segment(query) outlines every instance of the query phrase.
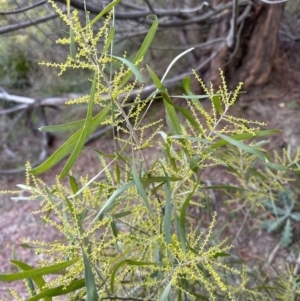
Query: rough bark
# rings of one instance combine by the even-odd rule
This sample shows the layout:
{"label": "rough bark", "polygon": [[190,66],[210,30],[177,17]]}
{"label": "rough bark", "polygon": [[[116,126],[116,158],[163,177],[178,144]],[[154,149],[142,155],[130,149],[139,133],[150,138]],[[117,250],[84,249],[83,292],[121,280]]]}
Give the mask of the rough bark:
{"label": "rough bark", "polygon": [[[240,81],[244,82],[244,88],[248,89],[251,85],[263,85],[268,81],[272,69],[273,61],[277,49],[278,37],[278,33],[284,9],[284,4],[271,4],[259,3],[254,7],[249,15],[244,22],[241,34],[237,40],[238,45],[238,50],[231,49],[226,45],[211,62],[206,77],[215,84],[220,84],[219,67],[224,71],[227,79],[232,87],[236,86]],[[210,38],[214,38],[226,35],[230,27],[230,21],[231,15],[224,15],[221,21],[214,25],[211,30]],[[233,58],[230,57],[235,50],[235,54]]]}

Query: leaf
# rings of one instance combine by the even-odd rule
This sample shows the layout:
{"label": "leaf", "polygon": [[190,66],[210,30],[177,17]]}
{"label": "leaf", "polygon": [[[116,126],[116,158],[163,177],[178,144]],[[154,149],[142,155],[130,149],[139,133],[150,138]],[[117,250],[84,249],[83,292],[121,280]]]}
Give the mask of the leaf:
{"label": "leaf", "polygon": [[259,178],[265,181],[268,181],[268,177],[259,171],[253,168],[249,168],[248,171],[249,169],[249,173],[253,174],[256,178]]}
{"label": "leaf", "polygon": [[95,151],[99,158],[101,158],[101,156],[102,156],[113,159],[120,159],[125,163],[127,163],[130,159],[130,157],[123,155],[121,155],[121,154],[117,152],[114,154],[108,154],[100,151],[96,149],[92,148]]}
{"label": "leaf", "polygon": [[176,173],[178,172],[178,168],[175,160],[173,156],[171,151],[175,151],[174,150],[172,147],[171,143],[167,141],[167,135],[165,139],[164,136],[165,135],[162,135],[165,141],[165,149],[166,155],[170,164],[170,165]]}
{"label": "leaf", "polygon": [[289,216],[295,221],[298,222],[300,222],[300,213],[299,213],[295,212],[297,213],[293,213]]}
{"label": "leaf", "polygon": [[290,246],[292,242],[293,236],[293,231],[290,219],[287,219],[287,220],[284,227],[283,231],[281,235],[280,244],[283,248],[286,248]]}
{"label": "leaf", "polygon": [[115,161],[115,175],[117,183],[117,185],[120,185],[121,178],[120,169],[119,165],[117,161]]}
{"label": "leaf", "polygon": [[158,265],[157,263],[149,262],[139,261],[128,259],[126,259],[116,264],[111,271],[110,286],[112,292],[114,293],[115,280],[118,270],[123,266],[129,264],[127,265],[136,266],[154,266]]}
{"label": "leaf", "polygon": [[276,216],[281,215],[286,215],[286,211],[281,208],[276,206],[272,201],[266,201],[268,202],[263,202],[262,205],[272,214]]}
{"label": "leaf", "polygon": [[192,125],[202,134],[204,133],[197,123],[194,118],[187,109],[181,107],[174,104],[171,99],[169,95],[167,93],[165,98],[163,93],[162,96],[164,97],[165,101],[172,105],[175,109],[179,111],[190,123]]}
{"label": "leaf", "polygon": [[164,99],[164,103],[166,112],[167,119],[168,119],[170,123],[169,125],[170,129],[173,133],[174,134],[180,135],[181,134],[181,130],[180,123],[175,110],[173,106],[167,101],[165,100],[169,97],[166,90],[159,79],[151,68],[151,67],[147,65],[147,68],[150,75],[153,81],[157,88],[160,92]]}
{"label": "leaf", "polygon": [[113,235],[116,239],[118,236],[118,230],[115,220],[111,220],[110,225],[112,229]]}
{"label": "leaf", "polygon": [[83,252],[84,265],[85,275],[85,283],[86,289],[87,301],[96,301],[98,300],[98,296],[95,283],[94,276],[91,268],[90,263],[84,251]]}
{"label": "leaf", "polygon": [[[159,177],[147,176],[149,177],[144,177],[140,178],[141,182],[144,184],[159,183],[167,181],[165,177]],[[175,182],[180,180],[183,178],[177,177],[171,176],[173,177],[169,177],[170,182],[171,181],[175,181]]]}
{"label": "leaf", "polygon": [[212,95],[212,100],[214,107],[219,114],[222,114],[223,113],[223,109],[220,101],[220,96],[218,95],[214,95],[213,97]]}
{"label": "leaf", "polygon": [[202,104],[199,102],[199,98],[206,98],[210,97],[206,95],[205,96],[201,95],[195,95],[195,94],[190,88],[191,84],[190,81],[190,77],[185,77],[187,78],[184,78],[182,82],[183,82],[183,87],[186,93],[189,97],[184,96],[184,98],[189,99],[191,99],[195,101],[200,108],[203,108]]}
{"label": "leaf", "polygon": [[[229,137],[236,140],[244,140],[256,138],[271,135],[276,133],[280,131],[276,129],[272,130],[258,131],[253,134],[249,133],[236,134]],[[218,148],[225,145],[229,143],[229,142],[224,140],[220,140],[212,145],[211,148],[214,149]]]}
{"label": "leaf", "polygon": [[195,49],[193,46],[192,48],[190,48],[181,53],[174,58],[167,68],[161,80],[163,82],[173,65],[183,56],[189,52]]}
{"label": "leaf", "polygon": [[76,56],[76,50],[74,37],[74,33],[72,28],[70,26],[70,55],[74,60]]}
{"label": "leaf", "polygon": [[[158,25],[158,20],[156,16],[155,15],[151,15],[147,17],[150,18],[154,18],[154,21],[147,34],[140,48],[133,61],[133,64],[135,64],[141,60],[145,55],[149,48],[156,33]],[[126,76],[124,77],[119,86],[119,88],[123,87],[128,81],[132,75],[132,72],[128,72]]]}
{"label": "leaf", "polygon": [[84,125],[85,121],[84,119],[78,121],[64,124],[56,125],[44,126],[39,128],[40,131],[45,132],[59,132],[73,130],[81,128]]}
{"label": "leaf", "polygon": [[263,230],[269,231],[268,230],[271,226],[272,228],[273,220],[268,219],[269,220],[262,221],[260,224],[260,228]]}
{"label": "leaf", "polygon": [[60,179],[63,179],[68,173],[71,169],[78,157],[82,149],[89,134],[92,121],[92,117],[94,105],[94,101],[95,95],[98,72],[95,72],[92,84],[88,106],[87,114],[86,116],[85,123],[82,129],[81,134],[72,153],[64,167],[59,176]]}
{"label": "leaf", "polygon": [[69,179],[73,194],[76,194],[79,189],[78,185],[75,178],[73,176],[69,176]]}
{"label": "leaf", "polygon": [[77,262],[78,258],[72,260],[49,266],[35,269],[28,270],[16,273],[10,274],[0,274],[0,281],[12,281],[39,276],[50,274],[54,274],[61,271]]}
{"label": "leaf", "polygon": [[94,219],[91,223],[89,227],[98,219],[102,219],[103,214],[109,210],[114,206],[114,202],[117,198],[120,195],[129,188],[135,184],[134,180],[129,182],[120,187],[116,190],[113,193],[106,202],[98,213]]}
{"label": "leaf", "polygon": [[278,164],[267,162],[265,162],[266,165],[271,168],[275,170],[282,171],[288,171],[289,169],[288,167]]}
{"label": "leaf", "polygon": [[[74,134],[62,145],[45,161],[40,165],[30,170],[30,174],[36,175],[42,173],[46,171],[55,165],[59,162],[71,152],[74,148],[77,142],[81,135],[81,133],[83,129],[81,129]],[[92,121],[89,131],[89,135],[90,134],[95,131],[98,126],[106,117],[106,116],[111,108],[111,102],[109,102],[106,107],[93,118]]]}
{"label": "leaf", "polygon": [[195,293],[193,293],[193,297],[194,295],[197,299],[195,300],[201,300],[199,299],[206,301],[210,301],[208,298],[202,295]]}
{"label": "leaf", "polygon": [[216,253],[211,257],[215,258],[222,257],[227,257],[232,255],[230,253],[222,252],[218,252]]}
{"label": "leaf", "polygon": [[138,175],[137,172],[135,165],[134,155],[132,152],[132,172],[134,181],[138,191],[144,201],[145,204],[149,212],[153,215],[153,211],[149,202],[147,195],[145,191]]}
{"label": "leaf", "polygon": [[[36,276],[28,279],[32,279],[36,284],[41,291],[44,287],[46,283],[42,276]],[[33,268],[25,263],[24,263],[20,261],[14,260],[10,260],[11,264],[12,263],[22,270],[32,270]],[[53,299],[51,298],[45,298],[45,301],[50,301]]]}
{"label": "leaf", "polygon": [[165,170],[166,182],[166,201],[164,213],[164,231],[167,245],[171,243],[171,208],[172,204],[171,195],[171,191],[170,180],[168,175]]}
{"label": "leaf", "polygon": [[168,298],[169,294],[172,284],[172,279],[165,288],[160,297],[159,301],[168,301]]}
{"label": "leaf", "polygon": [[146,83],[146,81],[142,74],[141,73],[138,67],[136,66],[126,59],[121,57],[115,56],[112,55],[112,57],[120,61],[126,65],[131,71],[135,76],[140,83]]}
{"label": "leaf", "polygon": [[[185,235],[185,229],[186,219],[185,221],[186,211],[187,209],[190,201],[194,195],[196,189],[198,185],[196,184],[195,183],[193,190],[189,193],[182,206],[180,214],[180,227],[182,234],[183,237],[187,237]],[[182,245],[184,252],[186,251],[186,238],[185,241]]]}
{"label": "leaf", "polygon": [[171,135],[173,136],[169,136],[166,138],[179,139],[185,139],[191,141],[200,142],[209,144],[213,143],[211,141],[203,138],[192,137],[184,135]]}
{"label": "leaf", "polygon": [[[33,269],[33,268],[26,264],[17,260],[16,252],[14,246],[13,247],[13,259],[15,259],[10,261],[10,262],[16,265],[19,269],[20,270],[26,270]],[[34,295],[36,295],[36,290],[33,282],[33,278],[26,278],[25,281],[27,282],[27,286],[29,290],[31,296]],[[37,287],[42,288],[45,283],[42,277],[41,276],[39,277],[35,277],[40,286]],[[52,300],[48,298],[48,299],[44,301],[50,301]]]}
{"label": "leaf", "polygon": [[266,158],[264,153],[239,141],[231,137],[224,135],[225,134],[216,133],[216,135],[217,135],[230,144],[235,146],[247,152],[255,155],[261,160],[264,162],[266,162]]}
{"label": "leaf", "polygon": [[281,217],[275,220],[272,223],[271,222],[269,227],[268,230],[269,233],[274,232],[278,230],[282,227],[285,222],[287,218],[287,216],[282,216],[284,217]]}
{"label": "leaf", "polygon": [[288,211],[292,211],[294,207],[294,199],[291,191],[287,190],[282,190],[284,191],[280,191],[279,196],[281,202],[284,206],[284,208]]}
{"label": "leaf", "polygon": [[60,286],[48,289],[45,289],[36,295],[27,299],[26,301],[37,301],[43,298],[49,297],[53,297],[58,296],[65,295],[71,292],[74,292],[79,289],[84,287],[85,285],[85,279],[81,279],[77,280],[78,279],[74,280],[67,286],[62,285]]}
{"label": "leaf", "polygon": [[201,156],[200,155],[196,155],[190,158],[189,159],[189,166],[192,171],[196,173],[198,172],[199,168],[199,162],[201,158]]}
{"label": "leaf", "polygon": [[120,0],[116,0],[112,2],[105,7],[93,20],[88,23],[84,29],[85,29],[92,26],[93,25],[99,20],[106,14],[115,6],[120,2]]}

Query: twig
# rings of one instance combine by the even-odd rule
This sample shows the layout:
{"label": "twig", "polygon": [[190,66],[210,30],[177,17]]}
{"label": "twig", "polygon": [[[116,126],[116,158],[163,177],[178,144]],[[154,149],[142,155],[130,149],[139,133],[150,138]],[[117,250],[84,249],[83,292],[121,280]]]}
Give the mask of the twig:
{"label": "twig", "polygon": [[0,11],[0,15],[7,15],[16,14],[27,11],[44,4],[48,1],[47,0],[43,0],[41,1],[26,7],[12,11]]}
{"label": "twig", "polygon": [[298,258],[296,261],[295,266],[293,271],[293,275],[295,276],[299,274],[298,273],[300,268],[300,252]]}
{"label": "twig", "polygon": [[0,28],[0,34],[2,34],[12,32],[17,30],[22,29],[36,25],[42,23],[47,22],[47,21],[58,17],[59,15],[55,13],[32,21],[19,23],[12,25],[10,25],[3,27]]}
{"label": "twig", "polygon": [[267,269],[272,263],[277,253],[280,248],[280,244],[278,243],[270,254],[268,258],[268,260],[265,266],[264,265],[264,269]]}
{"label": "twig", "polygon": [[300,37],[296,37],[288,33],[281,31],[279,31],[279,33],[286,36],[292,40],[296,42],[300,41]]}

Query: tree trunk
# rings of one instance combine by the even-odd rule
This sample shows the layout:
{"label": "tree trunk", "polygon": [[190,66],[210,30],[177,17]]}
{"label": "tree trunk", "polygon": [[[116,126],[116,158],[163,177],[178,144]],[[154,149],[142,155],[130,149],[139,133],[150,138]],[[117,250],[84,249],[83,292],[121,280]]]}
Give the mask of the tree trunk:
{"label": "tree trunk", "polygon": [[[230,88],[235,87],[240,81],[244,83],[244,88],[247,89],[253,85],[263,85],[268,81],[272,68],[273,60],[276,53],[278,40],[278,33],[284,9],[284,4],[272,4],[260,3],[255,6],[245,20],[243,26],[240,36],[236,42],[237,50],[231,49],[226,45],[211,62],[206,77],[215,84],[220,84],[219,68],[221,68],[224,72]],[[211,38],[215,38],[226,35],[230,28],[230,21],[231,15],[226,14],[221,21],[214,25],[211,31]],[[218,51],[217,46],[211,51]]]}

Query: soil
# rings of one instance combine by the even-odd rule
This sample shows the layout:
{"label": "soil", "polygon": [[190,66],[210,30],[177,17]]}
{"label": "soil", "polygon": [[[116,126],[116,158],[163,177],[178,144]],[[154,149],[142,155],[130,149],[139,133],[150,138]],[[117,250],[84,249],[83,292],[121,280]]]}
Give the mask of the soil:
{"label": "soil", "polygon": [[[285,59],[282,53],[278,57],[272,77],[267,85],[261,88],[256,87],[247,94],[242,94],[239,101],[233,109],[235,114],[248,119],[262,121],[268,124],[267,128],[280,128],[280,133],[271,138],[270,147],[274,149],[280,149],[289,144],[294,151],[300,146],[300,85],[298,81],[299,72],[291,70],[290,61]],[[51,241],[60,238],[54,228],[43,228],[37,216],[31,214],[32,211],[37,210],[39,206],[38,202],[18,201],[12,200],[9,195],[0,195],[0,272],[5,273],[15,272],[16,268],[9,262],[14,248],[18,259],[34,266],[39,258],[35,255],[34,250],[22,247],[21,237],[36,240],[42,236]],[[278,242],[277,238],[259,230],[255,222],[255,218],[247,220],[245,225],[240,217],[237,222],[232,224],[234,228],[230,230],[236,234],[240,230],[240,234],[234,242],[235,252],[240,259],[249,263],[265,262],[272,254]],[[97,156],[90,150],[85,150],[77,162],[73,172],[75,176],[88,172],[92,176],[96,174],[100,167]],[[23,298],[27,295],[23,282],[5,283],[1,282],[0,287],[0,300],[12,300],[8,293],[10,287],[14,288]],[[275,255],[273,261],[277,267],[283,266],[286,261],[294,262],[296,256],[292,249],[287,251],[279,250]],[[16,184],[24,183],[24,175],[18,175],[1,177],[0,182],[1,189],[15,189]],[[109,153],[113,147],[112,137],[108,134],[91,144],[91,148],[99,148],[104,152]],[[63,162],[41,177],[46,183],[53,183],[56,175],[62,167]],[[219,223],[225,222],[228,217],[228,208],[220,206],[219,210]],[[209,171],[216,182],[220,176],[220,171],[216,168]],[[58,137],[54,142],[51,151],[55,150],[64,140]],[[155,110],[157,119],[160,114],[163,118],[163,108],[158,106]],[[219,180],[223,182],[224,178]],[[153,155],[149,153],[149,157]]]}

